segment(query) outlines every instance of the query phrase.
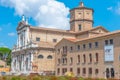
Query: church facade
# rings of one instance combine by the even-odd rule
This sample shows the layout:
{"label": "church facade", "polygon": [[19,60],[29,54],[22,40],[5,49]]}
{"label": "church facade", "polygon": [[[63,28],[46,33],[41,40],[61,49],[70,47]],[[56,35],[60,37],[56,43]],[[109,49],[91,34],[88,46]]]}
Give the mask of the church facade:
{"label": "church facade", "polygon": [[110,32],[101,26],[93,27],[94,19],[93,21],[93,17],[94,9],[85,7],[83,2],[81,2],[79,6],[76,8],[70,10],[70,30],[64,30],[45,28],[39,27],[35,27],[30,25],[25,21],[23,16],[23,20],[18,24],[17,31],[18,37],[17,44],[12,51],[12,62],[11,66],[12,70],[12,73],[18,73],[20,74],[31,73],[50,74],[54,74],[58,76],[63,76],[67,72],[71,72],[75,74],[75,76],[87,77],[91,77],[96,78],[96,77],[103,78],[120,78],[120,52],[119,54],[120,46],[120,31]]}

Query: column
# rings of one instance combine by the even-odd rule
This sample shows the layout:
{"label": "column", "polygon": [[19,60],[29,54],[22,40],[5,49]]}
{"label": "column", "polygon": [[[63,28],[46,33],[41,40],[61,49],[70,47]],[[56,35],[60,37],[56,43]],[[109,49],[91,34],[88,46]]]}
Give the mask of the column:
{"label": "column", "polygon": [[21,47],[20,38],[20,32],[18,35],[18,39],[19,49]]}
{"label": "column", "polygon": [[12,60],[11,67],[13,73],[14,71],[14,58],[12,58]]}
{"label": "column", "polygon": [[24,55],[24,70],[26,73],[26,55]]}
{"label": "column", "polygon": [[26,32],[25,30],[24,35],[25,44],[24,44],[26,48],[27,42],[26,36]]}

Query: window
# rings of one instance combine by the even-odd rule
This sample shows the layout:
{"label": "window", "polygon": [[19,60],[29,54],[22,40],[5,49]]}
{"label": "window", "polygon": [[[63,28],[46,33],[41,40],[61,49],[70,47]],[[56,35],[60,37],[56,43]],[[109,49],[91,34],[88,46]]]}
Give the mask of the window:
{"label": "window", "polygon": [[90,63],[92,63],[92,54],[89,54]]}
{"label": "window", "polygon": [[70,47],[71,52],[73,49],[73,47]]}
{"label": "window", "polygon": [[98,61],[98,53],[95,54],[96,60],[97,63]]}
{"label": "window", "polygon": [[78,55],[78,63],[80,63],[80,55]]}
{"label": "window", "polygon": [[92,72],[92,68],[89,68],[89,73],[91,76]]}
{"label": "window", "polygon": [[113,42],[113,39],[110,39],[110,43],[112,46]]}
{"label": "window", "polygon": [[53,39],[54,44],[56,41],[57,43],[57,39]]}
{"label": "window", "polygon": [[86,57],[84,53],[83,58],[84,63],[86,63]]}
{"label": "window", "polygon": [[65,46],[64,53],[67,53],[67,46]]}
{"label": "window", "polygon": [[95,74],[98,74],[99,72],[99,70],[97,69],[95,69]]}
{"label": "window", "polygon": [[63,59],[65,60],[65,64],[67,64],[67,58]]}
{"label": "window", "polygon": [[62,68],[62,74],[64,74],[64,68]]}
{"label": "window", "polygon": [[108,45],[108,40],[105,40],[105,45]]}
{"label": "window", "polygon": [[86,68],[83,68],[83,74],[86,74]]}
{"label": "window", "polygon": [[47,58],[48,59],[52,59],[53,58],[50,54]]}
{"label": "window", "polygon": [[65,74],[67,72],[67,68],[62,68],[62,74]]}
{"label": "window", "polygon": [[60,68],[57,69],[57,74],[60,74]]}
{"label": "window", "polygon": [[89,48],[92,48],[92,43],[89,43]]}
{"label": "window", "polygon": [[38,37],[36,37],[36,41],[40,41],[40,38]]}
{"label": "window", "polygon": [[58,64],[60,64],[60,59],[58,59]]}
{"label": "window", "polygon": [[70,60],[70,64],[74,63],[73,62],[73,58],[71,56]]}
{"label": "window", "polygon": [[43,59],[45,57],[43,55],[39,55],[38,58]]}
{"label": "window", "polygon": [[98,47],[98,42],[95,42],[95,47]]}
{"label": "window", "polygon": [[63,53],[67,53],[67,46],[63,46]]}
{"label": "window", "polygon": [[79,30],[80,32],[82,28],[80,24],[79,26]]}
{"label": "window", "polygon": [[73,72],[73,68],[70,68],[70,72]]}
{"label": "window", "polygon": [[78,45],[78,50],[80,50],[80,45]]}
{"label": "window", "polygon": [[86,47],[85,43],[83,46],[83,49],[87,48]]}
{"label": "window", "polygon": [[80,74],[80,68],[77,68],[77,74]]}
{"label": "window", "polygon": [[62,61],[63,65],[65,61],[63,57]]}

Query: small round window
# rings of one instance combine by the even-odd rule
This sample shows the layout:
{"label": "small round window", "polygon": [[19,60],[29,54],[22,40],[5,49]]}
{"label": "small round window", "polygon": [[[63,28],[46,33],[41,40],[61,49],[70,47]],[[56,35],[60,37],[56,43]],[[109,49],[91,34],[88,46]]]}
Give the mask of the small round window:
{"label": "small round window", "polygon": [[39,55],[38,58],[43,59],[45,57],[43,55]]}
{"label": "small round window", "polygon": [[52,59],[53,58],[50,54],[47,58],[48,59]]}

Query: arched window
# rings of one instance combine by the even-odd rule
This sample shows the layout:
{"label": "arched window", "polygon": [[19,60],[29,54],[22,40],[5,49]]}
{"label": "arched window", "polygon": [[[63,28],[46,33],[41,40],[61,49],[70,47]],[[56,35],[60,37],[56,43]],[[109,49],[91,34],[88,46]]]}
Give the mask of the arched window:
{"label": "arched window", "polygon": [[80,55],[78,55],[78,63],[80,63]]}
{"label": "arched window", "polygon": [[90,64],[92,61],[92,54],[89,54]]}
{"label": "arched window", "polygon": [[98,62],[98,53],[95,54],[96,58],[96,62]]}
{"label": "arched window", "polygon": [[86,62],[86,57],[84,53],[83,58],[85,64]]}
{"label": "arched window", "polygon": [[52,56],[50,55],[46,58],[48,59],[52,59]]}
{"label": "arched window", "polygon": [[45,57],[43,55],[39,55],[38,58],[43,59]]}

